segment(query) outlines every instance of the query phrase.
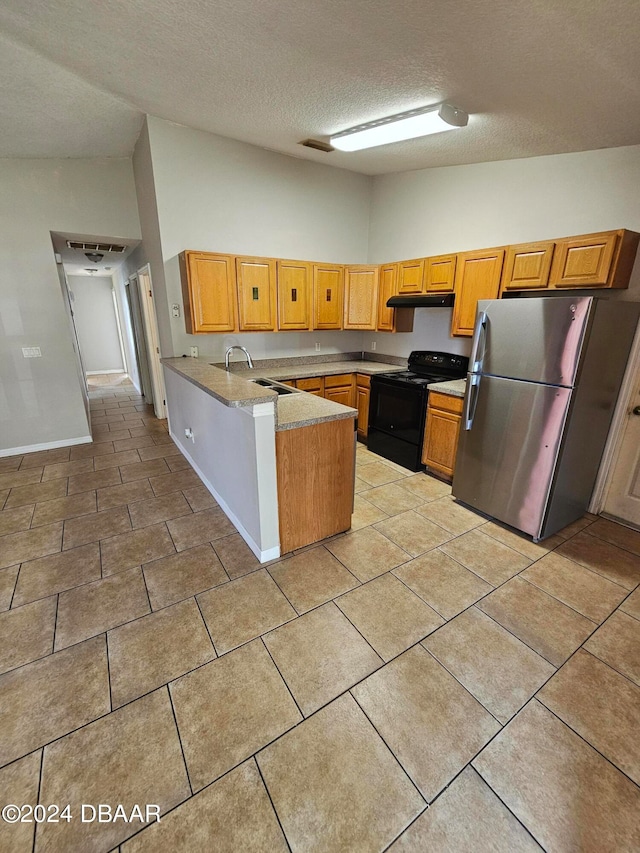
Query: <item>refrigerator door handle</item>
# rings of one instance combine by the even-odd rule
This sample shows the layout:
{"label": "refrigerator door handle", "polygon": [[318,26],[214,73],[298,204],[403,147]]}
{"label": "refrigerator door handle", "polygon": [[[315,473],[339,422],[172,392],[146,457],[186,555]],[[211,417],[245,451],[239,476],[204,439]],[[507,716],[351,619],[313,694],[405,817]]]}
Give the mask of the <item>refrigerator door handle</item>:
{"label": "refrigerator door handle", "polygon": [[478,374],[470,374],[468,380],[469,387],[466,399],[465,410],[463,418],[464,424],[464,430],[468,431],[472,428],[476,410],[481,376]]}
{"label": "refrigerator door handle", "polygon": [[[486,339],[487,321],[487,311],[479,311],[473,338],[470,360],[470,371],[474,373],[482,373]],[[482,343],[482,349],[479,348]]]}

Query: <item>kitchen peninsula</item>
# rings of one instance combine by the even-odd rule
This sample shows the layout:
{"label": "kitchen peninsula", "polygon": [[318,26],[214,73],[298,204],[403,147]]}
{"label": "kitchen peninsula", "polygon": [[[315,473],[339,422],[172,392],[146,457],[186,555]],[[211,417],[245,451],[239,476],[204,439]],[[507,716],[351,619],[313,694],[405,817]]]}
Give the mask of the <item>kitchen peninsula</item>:
{"label": "kitchen peninsula", "polygon": [[271,380],[352,375],[369,376],[377,372],[403,369],[403,365],[345,358],[341,360],[288,359],[277,366],[257,365],[256,369],[225,371],[203,358],[163,358],[170,435],[261,563],[272,560],[289,551],[350,528],[354,486],[356,409]]}

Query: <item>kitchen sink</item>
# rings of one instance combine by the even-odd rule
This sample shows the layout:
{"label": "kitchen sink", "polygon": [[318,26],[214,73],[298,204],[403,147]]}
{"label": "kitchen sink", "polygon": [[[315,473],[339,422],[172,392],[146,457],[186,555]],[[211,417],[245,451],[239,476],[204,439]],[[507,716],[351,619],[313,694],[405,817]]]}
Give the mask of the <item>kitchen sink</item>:
{"label": "kitchen sink", "polygon": [[277,393],[281,395],[296,393],[299,393],[297,389],[262,378],[261,378],[247,380],[263,387],[269,388]]}

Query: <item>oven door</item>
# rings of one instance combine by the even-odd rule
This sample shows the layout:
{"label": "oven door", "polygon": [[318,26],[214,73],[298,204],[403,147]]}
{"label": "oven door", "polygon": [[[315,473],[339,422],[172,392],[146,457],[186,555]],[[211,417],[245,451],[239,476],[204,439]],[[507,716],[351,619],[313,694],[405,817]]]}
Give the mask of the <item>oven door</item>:
{"label": "oven door", "polygon": [[369,431],[378,431],[410,444],[421,445],[423,436],[426,410],[426,386],[395,383],[374,376],[371,381],[370,392]]}

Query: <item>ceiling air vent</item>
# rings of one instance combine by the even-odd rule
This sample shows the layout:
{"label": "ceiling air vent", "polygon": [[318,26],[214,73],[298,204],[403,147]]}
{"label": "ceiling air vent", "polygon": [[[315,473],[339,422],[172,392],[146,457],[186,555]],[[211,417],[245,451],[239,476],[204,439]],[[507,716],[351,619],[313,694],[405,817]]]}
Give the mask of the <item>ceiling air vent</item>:
{"label": "ceiling air vent", "polygon": [[128,247],[120,244],[85,242],[66,240],[66,244],[68,248],[96,252],[101,252],[124,253]]}
{"label": "ceiling air vent", "polygon": [[333,146],[327,142],[319,140],[313,139],[308,139],[298,143],[303,146],[324,152],[325,153],[329,153],[335,150]]}

